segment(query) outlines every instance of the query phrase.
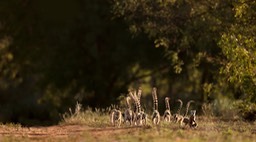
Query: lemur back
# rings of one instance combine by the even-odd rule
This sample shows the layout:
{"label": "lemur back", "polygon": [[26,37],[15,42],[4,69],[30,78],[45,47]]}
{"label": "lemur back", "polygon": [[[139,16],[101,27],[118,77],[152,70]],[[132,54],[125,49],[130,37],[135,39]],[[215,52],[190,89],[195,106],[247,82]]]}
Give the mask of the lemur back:
{"label": "lemur back", "polygon": [[130,101],[131,99],[128,95],[126,98],[126,102],[127,108],[124,113],[124,123],[126,123],[127,121],[131,124],[129,125],[132,125],[134,118],[134,113],[131,109]]}
{"label": "lemur back", "polygon": [[110,115],[110,120],[112,125],[114,126],[118,126],[118,128],[121,124],[122,118],[122,112],[121,111],[116,109],[112,109]]}

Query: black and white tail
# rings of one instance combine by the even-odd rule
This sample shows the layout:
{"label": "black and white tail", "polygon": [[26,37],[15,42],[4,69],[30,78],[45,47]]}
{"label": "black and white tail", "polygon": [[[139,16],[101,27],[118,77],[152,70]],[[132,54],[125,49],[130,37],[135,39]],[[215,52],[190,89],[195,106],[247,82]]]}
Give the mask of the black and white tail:
{"label": "black and white tail", "polygon": [[177,111],[177,115],[178,113],[180,116],[180,112],[182,108],[183,104],[182,100],[179,99],[176,101],[180,103],[179,109]]}
{"label": "black and white tail", "polygon": [[128,95],[126,98],[126,105],[128,109],[131,109],[130,99],[131,101],[131,99]]}
{"label": "black and white tail", "polygon": [[137,95],[136,90],[130,90],[129,93],[130,96],[133,100],[135,104],[135,113],[139,113],[141,111],[141,107],[140,100]]}
{"label": "black and white tail", "polygon": [[186,117],[191,103],[194,103],[194,100],[189,100],[191,101],[187,102],[186,109],[186,113],[185,111],[184,117]]}
{"label": "black and white tail", "polygon": [[140,100],[142,92],[141,88],[138,89],[138,94],[135,89],[135,91],[130,91],[129,94],[134,101],[135,103],[135,121],[134,119],[135,125],[144,125],[142,124],[146,125],[147,121],[147,116],[145,112],[141,110],[141,105]]}
{"label": "black and white tail", "polygon": [[170,98],[169,97],[165,97],[165,100],[166,110],[170,110],[170,106],[169,102]]}
{"label": "black and white tail", "polygon": [[[141,102],[142,90],[142,88],[140,87],[138,88],[137,97],[138,101]],[[135,91],[135,93],[136,93],[136,92]]]}

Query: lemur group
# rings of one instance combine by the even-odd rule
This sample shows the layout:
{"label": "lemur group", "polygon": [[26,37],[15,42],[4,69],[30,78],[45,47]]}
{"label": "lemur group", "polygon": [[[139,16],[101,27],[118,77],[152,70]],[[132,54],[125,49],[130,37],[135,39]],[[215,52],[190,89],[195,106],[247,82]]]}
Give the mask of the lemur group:
{"label": "lemur group", "polygon": [[[141,100],[142,90],[140,86],[137,90],[131,90],[133,89],[128,90],[128,94],[126,97],[126,108],[123,112],[120,110],[116,108],[112,109],[110,115],[110,120],[112,125],[115,126],[120,127],[120,125],[125,123],[129,123],[130,126],[143,126],[147,125],[148,115],[143,111],[141,107],[141,103],[140,98]],[[180,112],[182,108],[183,104],[182,100],[178,99],[177,102],[181,103],[180,104],[179,108],[175,114],[171,114],[169,100],[170,102],[170,97],[165,97],[165,103],[166,109],[162,117],[161,116],[158,110],[158,105],[157,88],[153,86],[152,91],[152,97],[154,106],[153,108],[153,112],[151,118],[153,124],[155,125],[159,125],[160,121],[172,122],[177,123],[181,126],[185,127],[188,126],[191,128],[196,128],[198,124],[197,125],[196,118],[196,110],[190,110],[190,115],[188,115],[190,104],[194,102],[193,100],[188,101],[187,105],[186,106],[186,111],[184,115],[183,116]],[[132,109],[131,105],[131,101],[133,101],[134,106],[135,104],[135,109]]]}

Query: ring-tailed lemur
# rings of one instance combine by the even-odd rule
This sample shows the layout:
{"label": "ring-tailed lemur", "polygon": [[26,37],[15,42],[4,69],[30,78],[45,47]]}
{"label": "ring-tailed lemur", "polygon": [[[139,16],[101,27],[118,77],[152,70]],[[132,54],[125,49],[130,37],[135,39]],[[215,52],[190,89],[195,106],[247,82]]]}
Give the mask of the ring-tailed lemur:
{"label": "ring-tailed lemur", "polygon": [[169,97],[165,97],[165,101],[166,109],[164,113],[163,117],[165,121],[170,122],[171,121],[171,117],[170,104],[169,105],[170,98]]}
{"label": "ring-tailed lemur", "polygon": [[152,118],[153,124],[158,125],[160,121],[160,114],[158,110],[158,104],[157,91],[156,87],[153,87],[152,92],[153,102],[154,104]]}
{"label": "ring-tailed lemur", "polygon": [[196,110],[191,110],[190,113],[190,117],[184,117],[183,123],[186,125],[184,126],[189,125],[190,127],[191,128],[196,128],[198,124],[197,125],[196,118]]}
{"label": "ring-tailed lemur", "polygon": [[134,101],[135,103],[135,121],[134,119],[135,125],[146,125],[147,121],[147,114],[143,111],[141,109],[141,105],[140,100],[142,92],[141,88],[139,88],[138,91],[138,96],[136,92],[137,91],[130,91],[129,94]]}
{"label": "ring-tailed lemur", "polygon": [[176,123],[180,123],[181,125],[183,118],[183,117],[180,113],[180,112],[182,108],[183,104],[182,100],[178,99],[177,102],[181,103],[180,104],[179,108],[174,116],[174,122]]}
{"label": "ring-tailed lemur", "polygon": [[112,125],[114,126],[118,126],[118,128],[121,124],[122,118],[122,112],[121,111],[116,109],[112,109],[110,115],[110,120]]}
{"label": "ring-tailed lemur", "polygon": [[124,123],[126,123],[127,121],[131,124],[129,125],[132,125],[134,118],[134,113],[131,108],[130,101],[131,99],[128,95],[126,98],[126,102],[127,108],[124,113]]}
{"label": "ring-tailed lemur", "polygon": [[190,100],[187,104],[186,112],[183,118],[182,123],[186,125],[184,126],[188,125],[192,128],[193,128],[197,127],[196,116],[196,110],[191,110],[190,112],[190,116],[188,117],[187,115],[189,107],[192,102],[195,102],[192,100]]}

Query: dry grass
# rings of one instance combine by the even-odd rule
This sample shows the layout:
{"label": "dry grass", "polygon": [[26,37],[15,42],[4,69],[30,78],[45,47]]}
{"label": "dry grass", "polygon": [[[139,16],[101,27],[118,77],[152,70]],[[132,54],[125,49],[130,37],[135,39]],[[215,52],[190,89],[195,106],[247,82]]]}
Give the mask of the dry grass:
{"label": "dry grass", "polygon": [[113,127],[110,125],[109,118],[108,109],[105,109],[93,111],[89,108],[85,110],[82,110],[80,105],[80,109],[77,109],[73,112],[71,111],[63,116],[63,120],[60,125],[48,127],[31,127],[29,128],[11,124],[7,125],[0,125],[0,141],[6,142],[13,141],[69,141],[73,142],[78,141],[88,141],[92,142],[96,141],[107,142],[128,142],[132,141],[134,142],[138,141],[161,142],[170,141],[187,142],[185,141],[194,142],[205,142],[240,141],[251,142],[256,141],[256,123],[250,123],[239,120],[233,120],[225,119],[225,120],[215,117],[210,117],[200,116],[197,120],[199,125],[198,128],[194,129],[180,127],[178,124],[172,123],[161,122],[159,126],[155,126],[150,123],[146,126],[140,127],[135,126],[131,127],[127,124],[123,124],[120,128]]}
{"label": "dry grass", "polygon": [[60,122],[60,125],[85,125],[93,127],[103,127],[110,126],[109,119],[110,119],[109,115],[108,115],[111,109],[109,108],[111,107],[104,109],[95,109],[93,112],[91,108],[88,108],[85,110],[82,109],[82,105],[78,103],[77,102],[75,110],[73,113],[71,109],[69,109],[69,112],[64,114],[63,117],[63,121]]}

